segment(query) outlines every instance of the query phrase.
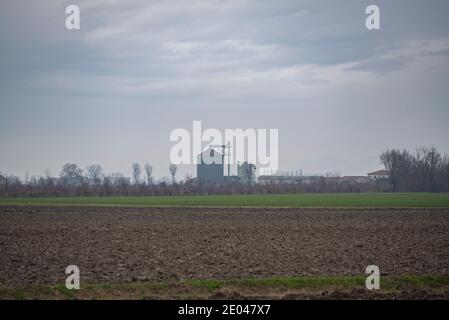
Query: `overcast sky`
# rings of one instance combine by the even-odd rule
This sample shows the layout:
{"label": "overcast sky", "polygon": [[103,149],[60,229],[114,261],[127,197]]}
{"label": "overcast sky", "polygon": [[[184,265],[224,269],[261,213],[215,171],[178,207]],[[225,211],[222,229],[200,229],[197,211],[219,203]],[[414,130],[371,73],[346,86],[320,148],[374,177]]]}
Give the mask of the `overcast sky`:
{"label": "overcast sky", "polygon": [[[385,149],[395,147],[412,149],[421,145],[433,146],[449,153],[449,1],[414,1],[410,0],[274,1],[186,1],[88,0],[82,1],[26,0],[0,0],[0,171],[23,176],[25,172],[41,175],[47,167],[57,176],[65,162],[77,163],[82,168],[91,164],[101,164],[107,173],[120,172],[130,175],[132,162],[152,163],[156,177],[168,176],[170,133],[175,128],[191,129],[193,120],[201,120],[204,128],[279,128],[279,163],[281,169],[317,173],[339,171],[344,175],[362,175],[380,168],[379,155]],[[81,30],[69,31],[65,28],[65,7],[70,4],[80,5],[81,13]],[[379,5],[381,12],[381,30],[366,30],[365,25],[365,7],[370,4]],[[185,167],[180,172],[180,178],[193,169]]]}

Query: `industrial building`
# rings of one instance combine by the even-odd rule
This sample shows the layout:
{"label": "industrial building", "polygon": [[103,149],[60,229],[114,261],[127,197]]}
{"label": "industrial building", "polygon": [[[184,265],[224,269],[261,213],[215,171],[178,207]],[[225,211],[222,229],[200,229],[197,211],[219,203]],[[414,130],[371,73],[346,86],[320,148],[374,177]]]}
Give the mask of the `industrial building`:
{"label": "industrial building", "polygon": [[218,152],[211,148],[210,148],[198,155],[197,168],[197,177],[200,182],[208,184],[221,184],[225,182],[224,175],[224,156],[222,153]]}
{"label": "industrial building", "polygon": [[225,175],[224,168],[225,168],[224,161],[225,155],[229,155],[229,151],[225,154],[225,148],[230,148],[224,145],[222,146],[214,146],[223,148],[223,154],[211,148],[207,149],[198,156],[197,160],[197,178],[201,183],[210,184],[237,183],[254,184],[256,180],[256,165],[247,162],[237,165],[237,176],[231,174],[231,168],[228,160],[227,171],[227,175]]}
{"label": "industrial building", "polygon": [[238,173],[237,174],[239,178],[241,183],[246,184],[254,184],[256,180],[256,176],[255,175],[256,171],[256,167],[254,164],[248,163],[246,160],[243,164],[239,164],[237,168]]}

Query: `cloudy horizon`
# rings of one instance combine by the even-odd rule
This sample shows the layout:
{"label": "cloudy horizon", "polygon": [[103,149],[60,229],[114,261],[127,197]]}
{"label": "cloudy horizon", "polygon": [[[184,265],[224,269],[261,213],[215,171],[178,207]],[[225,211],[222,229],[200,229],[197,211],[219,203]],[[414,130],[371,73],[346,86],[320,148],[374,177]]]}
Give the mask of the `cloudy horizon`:
{"label": "cloudy horizon", "polygon": [[[205,128],[269,128],[279,129],[279,169],[313,173],[340,172],[344,175],[362,175],[381,168],[379,154],[389,148],[414,148],[418,146],[433,146],[449,154],[449,37],[448,2],[443,0],[413,1],[257,1],[117,1],[113,0],[53,1],[5,0],[0,5],[0,172],[22,176],[26,173],[40,175],[48,168],[57,177],[64,163],[76,163],[82,168],[92,164],[101,164],[106,173],[120,172],[130,176],[132,162],[151,163],[156,177],[168,176],[171,131],[177,128],[192,129],[192,121],[200,120]],[[79,5],[81,12],[81,30],[69,31],[65,29],[65,8],[71,4]],[[365,7],[370,4],[379,5],[381,12],[381,30],[367,30],[365,26]],[[180,168],[178,179],[183,179],[186,173],[195,174],[194,168],[187,166]]]}

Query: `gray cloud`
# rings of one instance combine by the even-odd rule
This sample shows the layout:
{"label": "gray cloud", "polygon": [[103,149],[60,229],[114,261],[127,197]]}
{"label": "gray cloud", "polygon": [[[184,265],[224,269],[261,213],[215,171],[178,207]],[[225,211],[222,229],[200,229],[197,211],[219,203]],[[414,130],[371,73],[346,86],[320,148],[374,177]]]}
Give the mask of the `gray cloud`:
{"label": "gray cloud", "polygon": [[127,171],[134,160],[154,162],[157,175],[167,175],[168,137],[171,130],[178,127],[189,127],[192,120],[203,120],[208,127],[227,128],[233,126],[279,128],[281,132],[281,163],[283,167],[313,172],[339,170],[346,174],[362,174],[378,167],[377,156],[386,146],[413,147],[418,144],[434,144],[448,152],[447,132],[449,67],[449,21],[445,15],[449,6],[448,1],[376,1],[381,9],[381,31],[368,31],[364,26],[364,9],[371,1],[198,1],[125,1],[103,0],[75,1],[81,8],[81,31],[69,32],[64,27],[64,7],[74,1],[20,1],[5,0],[0,6],[0,149],[5,151],[0,170],[22,174],[25,170],[39,173],[50,166],[55,172],[64,161],[78,161],[82,166],[95,162],[104,163],[109,171]]}

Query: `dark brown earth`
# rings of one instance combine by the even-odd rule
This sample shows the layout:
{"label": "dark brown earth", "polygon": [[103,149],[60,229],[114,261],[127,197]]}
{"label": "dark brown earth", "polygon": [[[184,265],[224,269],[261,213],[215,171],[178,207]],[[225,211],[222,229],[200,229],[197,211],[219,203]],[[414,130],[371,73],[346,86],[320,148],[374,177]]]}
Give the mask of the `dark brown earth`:
{"label": "dark brown earth", "polygon": [[231,279],[253,277],[328,275],[342,276],[363,274],[367,265],[377,264],[384,275],[449,275],[449,209],[297,209],[181,208],[96,207],[85,206],[81,207],[0,206],[0,285],[7,287],[25,285],[52,285],[65,283],[65,268],[72,264],[79,266],[83,282],[96,283],[120,283],[132,281],[166,281],[190,279]]}

